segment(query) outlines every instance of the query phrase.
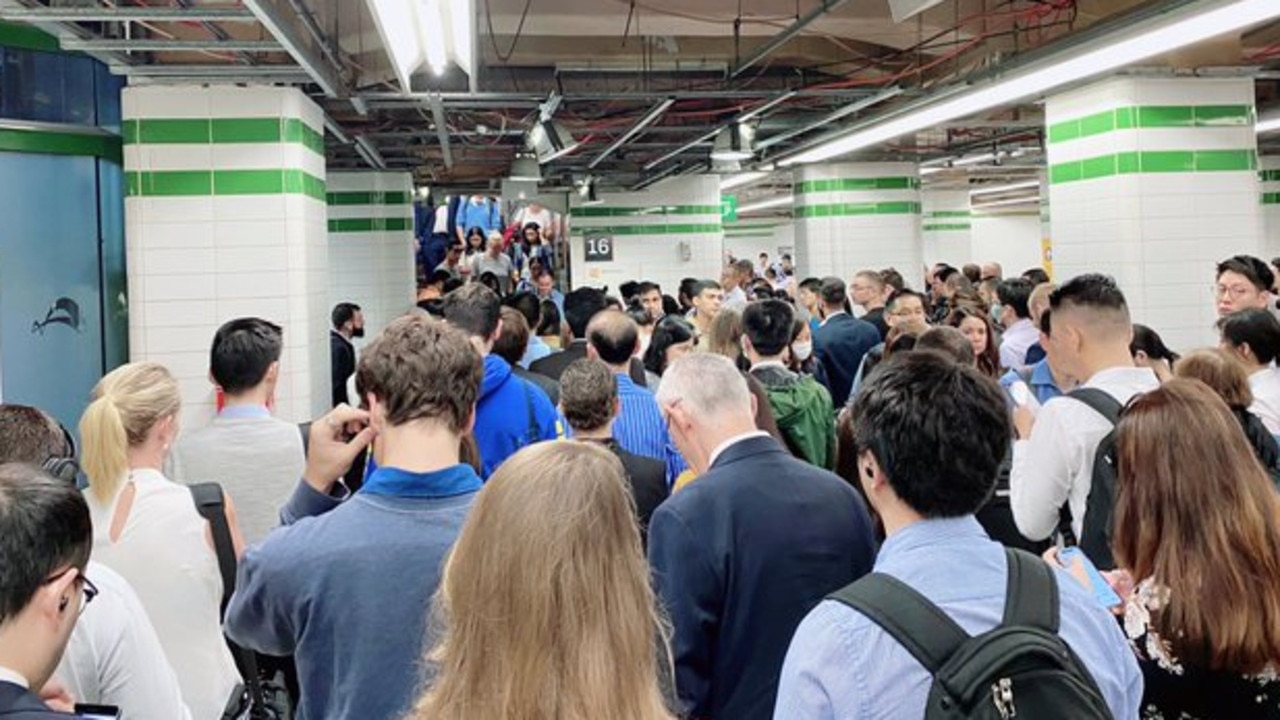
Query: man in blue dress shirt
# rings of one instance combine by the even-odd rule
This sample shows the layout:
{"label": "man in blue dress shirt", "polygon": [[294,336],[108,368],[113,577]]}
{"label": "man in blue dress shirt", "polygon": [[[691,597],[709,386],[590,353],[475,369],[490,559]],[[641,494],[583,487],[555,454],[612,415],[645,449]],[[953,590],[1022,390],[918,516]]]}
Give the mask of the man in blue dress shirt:
{"label": "man in blue dress shirt", "polygon": [[[1006,594],[1007,563],[1003,547],[989,539],[973,515],[990,494],[1012,430],[1000,388],[975,370],[934,353],[908,353],[879,368],[859,395],[851,411],[859,482],[883,521],[887,535],[873,569],[903,581],[929,599],[971,635],[989,631],[1001,622]],[[866,616],[837,601],[825,600],[809,613],[796,631],[782,669],[774,720],[852,720],[858,718],[898,718],[912,720],[923,717],[932,677],[906,649]],[[1115,619],[1071,576],[1061,571],[1056,575],[1060,599],[1060,636],[1071,647],[1098,685],[1115,719],[1136,719],[1143,688],[1139,667]]]}

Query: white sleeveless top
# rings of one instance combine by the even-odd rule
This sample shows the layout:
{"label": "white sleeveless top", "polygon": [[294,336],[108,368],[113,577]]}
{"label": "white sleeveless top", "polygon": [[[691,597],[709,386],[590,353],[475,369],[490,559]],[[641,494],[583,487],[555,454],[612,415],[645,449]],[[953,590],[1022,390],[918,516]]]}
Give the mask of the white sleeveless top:
{"label": "white sleeveless top", "polygon": [[223,587],[215,554],[206,541],[206,521],[198,514],[189,490],[166,479],[158,470],[142,469],[131,471],[121,491],[131,482],[137,487],[134,502],[119,539],[112,543],[109,532],[121,492],[104,505],[92,492],[86,492],[94,529],[93,559],[120,573],[134,589],[159,637],[165,653],[176,674],[185,700],[195,720],[215,720],[219,718],[240,677],[221,631],[220,606]]}

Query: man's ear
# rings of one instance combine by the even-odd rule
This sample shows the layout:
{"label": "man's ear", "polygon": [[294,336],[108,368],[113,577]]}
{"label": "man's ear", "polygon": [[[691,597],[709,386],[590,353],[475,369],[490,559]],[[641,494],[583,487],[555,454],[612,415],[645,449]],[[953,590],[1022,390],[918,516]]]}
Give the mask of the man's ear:
{"label": "man's ear", "polygon": [[873,453],[865,451],[858,455],[858,464],[859,480],[868,491],[868,494],[887,485],[888,481]]}

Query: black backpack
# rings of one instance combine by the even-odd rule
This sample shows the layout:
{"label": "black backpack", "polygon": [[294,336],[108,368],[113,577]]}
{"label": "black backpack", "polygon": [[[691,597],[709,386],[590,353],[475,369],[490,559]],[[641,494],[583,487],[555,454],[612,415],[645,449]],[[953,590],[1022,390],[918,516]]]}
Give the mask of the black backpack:
{"label": "black backpack", "polygon": [[1085,404],[1108,421],[1113,427],[1100,441],[1095,451],[1091,475],[1091,483],[1082,524],[1081,536],[1077,538],[1072,527],[1073,516],[1068,498],[1060,510],[1059,530],[1066,546],[1078,546],[1100,570],[1113,570],[1116,565],[1111,552],[1112,520],[1117,485],[1116,472],[1115,429],[1124,406],[1107,392],[1096,388],[1079,388],[1065,396]]}
{"label": "black backpack", "polygon": [[1015,717],[1036,720],[1109,720],[1113,717],[1094,680],[1069,646],[1057,634],[1059,623],[1059,594],[1053,572],[1043,560],[1024,552],[1006,548],[1009,570],[1008,588],[1002,624],[978,636],[969,636],[943,611],[911,587],[890,576],[875,572],[829,596],[859,611],[887,632],[934,676],[923,720],[1008,720]]}

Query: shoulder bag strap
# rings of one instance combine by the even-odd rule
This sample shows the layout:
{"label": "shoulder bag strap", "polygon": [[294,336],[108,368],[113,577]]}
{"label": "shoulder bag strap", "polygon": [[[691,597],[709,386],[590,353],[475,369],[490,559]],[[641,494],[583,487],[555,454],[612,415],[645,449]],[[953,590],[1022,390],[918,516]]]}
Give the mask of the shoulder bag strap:
{"label": "shoulder bag strap", "polygon": [[1029,553],[1011,548],[1005,548],[1008,565],[1008,579],[1005,606],[1002,623],[1006,626],[1030,626],[1056,634],[1059,628],[1060,602],[1056,579],[1047,562]]}
{"label": "shoulder bag strap", "polygon": [[874,622],[890,635],[932,674],[936,673],[954,653],[970,636],[938,607],[914,589],[894,577],[881,573],[872,573],[858,581],[828,596],[858,611]]}
{"label": "shoulder bag strap", "polygon": [[1100,389],[1087,387],[1074,390],[1066,396],[1086,405],[1103,417],[1114,427],[1118,422],[1124,405],[1110,394]]}
{"label": "shoulder bag strap", "polygon": [[[235,590],[237,564],[232,537],[225,513],[225,505],[222,488],[216,483],[202,483],[188,487],[199,514],[209,523],[219,567],[223,582],[223,593],[220,616],[225,617],[226,608]],[[265,698],[254,653],[226,638],[227,643],[251,697],[253,705],[259,708],[265,706]]]}

